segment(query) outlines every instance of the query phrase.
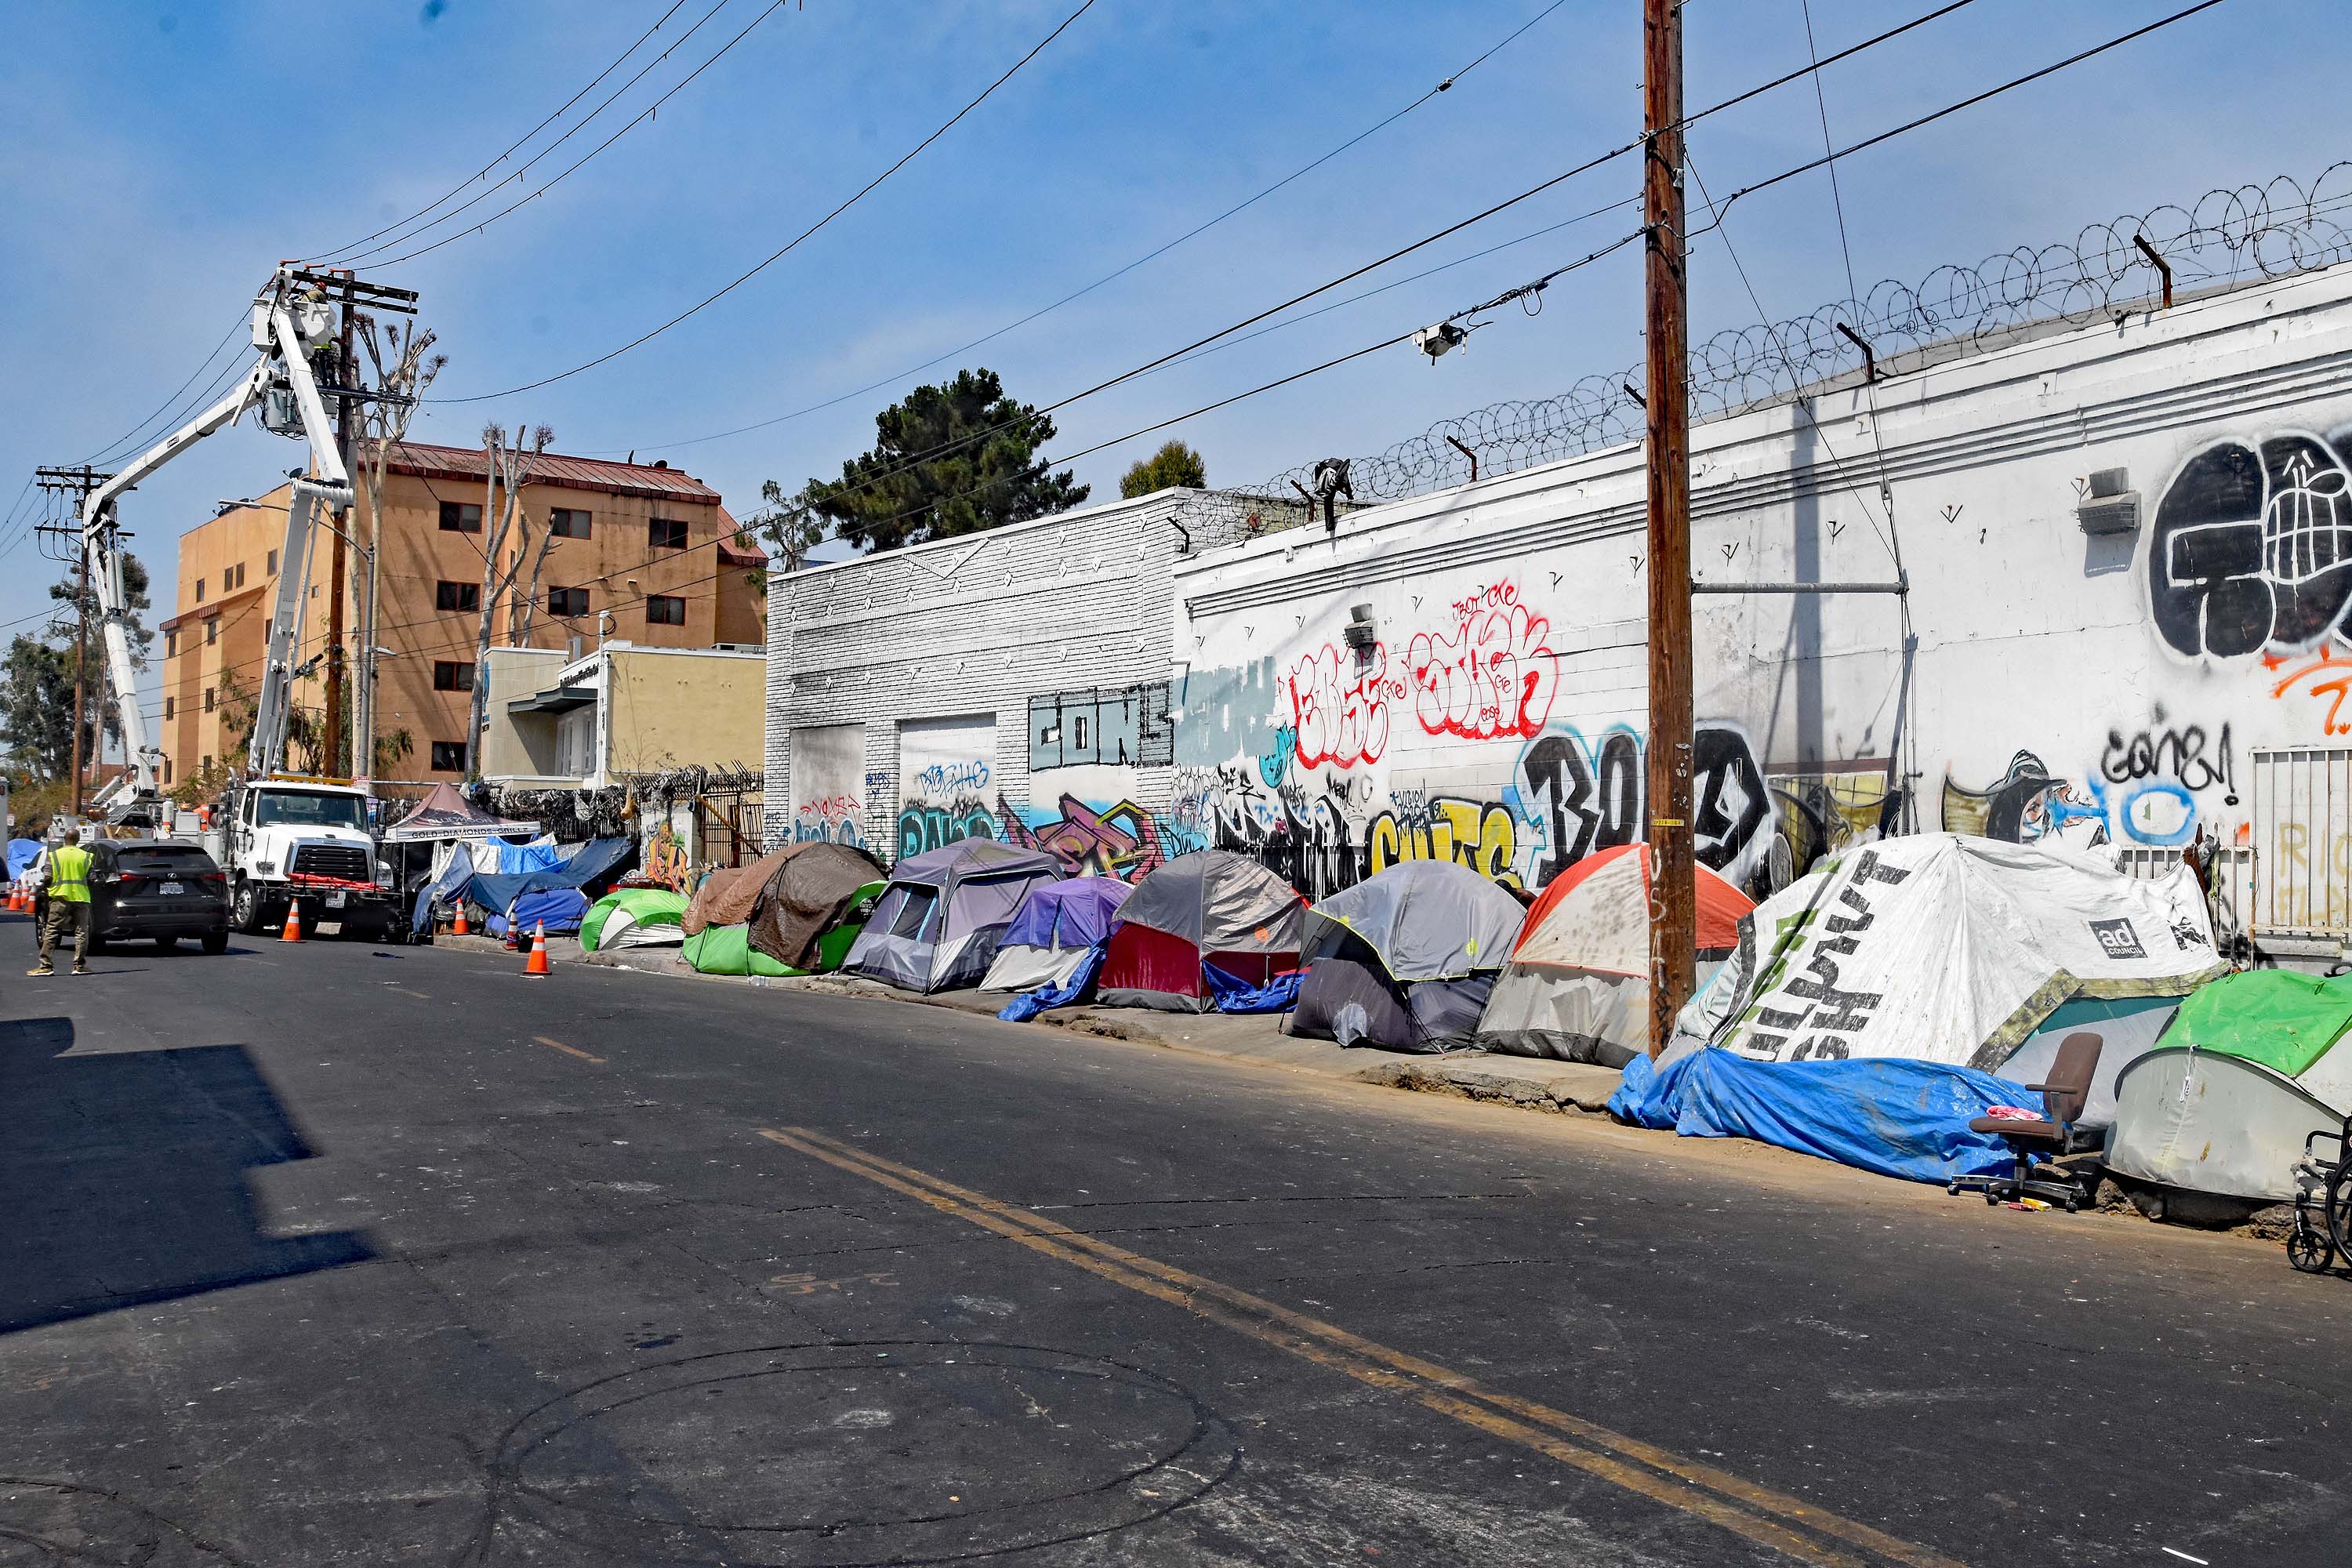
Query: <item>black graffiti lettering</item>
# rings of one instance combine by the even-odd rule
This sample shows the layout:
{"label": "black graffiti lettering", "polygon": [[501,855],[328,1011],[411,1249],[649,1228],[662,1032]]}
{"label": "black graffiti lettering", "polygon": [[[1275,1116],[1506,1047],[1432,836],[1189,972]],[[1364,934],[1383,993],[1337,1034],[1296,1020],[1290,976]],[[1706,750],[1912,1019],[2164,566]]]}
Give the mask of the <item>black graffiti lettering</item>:
{"label": "black graffiti lettering", "polygon": [[2258,447],[2240,440],[2223,440],[2192,456],[2164,490],[2150,526],[2147,572],[2152,622],[2168,645],[2184,655],[2231,658],[2308,649],[2341,625],[2352,602],[2352,478],[2337,451],[2311,434],[2285,431],[2262,438]]}
{"label": "black graffiti lettering", "polygon": [[2111,730],[2100,763],[2100,773],[2107,783],[2123,784],[2151,778],[2173,779],[2193,792],[2230,783],[2233,773],[2230,725],[2222,724],[2217,740],[2210,740],[2202,725],[2145,729],[2127,737],[2120,731]]}
{"label": "black graffiti lettering", "polygon": [[1731,729],[1701,727],[1696,731],[1694,750],[1695,792],[1694,836],[1696,858],[1712,869],[1720,870],[1738,858],[1767,818],[1769,804],[1761,772],[1743,734]]}

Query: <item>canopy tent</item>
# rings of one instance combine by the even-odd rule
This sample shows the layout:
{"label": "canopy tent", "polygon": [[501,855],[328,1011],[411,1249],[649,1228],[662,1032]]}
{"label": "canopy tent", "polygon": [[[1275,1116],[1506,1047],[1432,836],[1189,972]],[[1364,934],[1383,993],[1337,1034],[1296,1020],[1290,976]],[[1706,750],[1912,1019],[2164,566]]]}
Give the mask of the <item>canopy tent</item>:
{"label": "canopy tent", "polygon": [[1143,877],[1120,908],[1098,983],[1100,999],[1108,1004],[1202,1013],[1219,1005],[1219,984],[1236,995],[1265,989],[1277,974],[1296,968],[1306,901],[1296,890],[1255,860],[1233,851],[1205,850],[1177,857]]}
{"label": "canopy tent", "polygon": [[838,955],[831,966],[819,965],[817,951],[823,937],[862,906],[870,906],[887,884],[887,873],[877,861],[860,848],[836,843],[813,842],[794,847],[796,851],[782,858],[756,893],[749,911],[749,940],[752,947],[793,969],[838,967]]}
{"label": "canopy tent", "polygon": [[[1649,847],[1638,844],[1615,847],[1584,858],[1551,880],[1527,913],[1507,966],[1497,980],[1477,1029],[1476,1043],[1484,1050],[1619,1066],[1650,1051]],[[1696,955],[1702,980],[1712,974],[1738,942],[1740,921],[1755,905],[1709,868],[1694,867],[1696,906]]]}
{"label": "canopy tent", "polygon": [[[529,940],[536,931],[542,928],[550,935],[578,931],[591,904],[586,895],[574,887],[556,887],[531,890],[517,898],[511,905],[511,924],[520,940]],[[491,909],[484,923],[488,935],[503,938],[508,932],[510,916],[507,910]]]}
{"label": "canopy tent", "polygon": [[384,833],[385,840],[395,843],[511,837],[528,839],[540,833],[538,823],[496,818],[469,804],[455,786],[446,784],[436,784],[425,797]]}
{"label": "canopy tent", "polygon": [[624,947],[679,944],[685,938],[679,923],[688,900],[681,895],[667,888],[642,887],[616,889],[596,901],[583,919],[580,932],[583,949],[590,952]]}
{"label": "canopy tent", "polygon": [[1523,908],[1508,891],[1467,868],[1445,861],[1416,860],[1399,863],[1313,906],[1302,922],[1306,973],[1285,1033],[1401,1050],[1437,1052],[1470,1044],[1494,981],[1521,926]]}
{"label": "canopy tent", "polygon": [[713,868],[694,889],[682,921],[682,930],[690,937],[709,925],[727,925],[746,923],[761,891],[776,869],[806,845],[789,845],[743,867]]}
{"label": "canopy tent", "polygon": [[2219,979],[2184,1000],[2154,1049],[2128,1065],[2117,1088],[2118,1104],[2105,1161],[2125,1175],[2181,1188],[2252,1198],[2287,1199],[2294,1194],[2291,1172],[2309,1131],[2325,1131],[2333,1137],[2352,1110],[2352,1050],[2340,1044],[2352,1024],[2352,976],[2322,978],[2287,970],[2257,970]]}
{"label": "canopy tent", "polygon": [[1108,938],[1115,913],[1132,890],[1127,883],[1101,876],[1032,885],[1000,942],[996,954],[979,988],[985,990],[1024,991],[1040,987],[1055,990],[1065,987]]}
{"label": "canopy tent", "polygon": [[891,871],[887,888],[843,966],[846,972],[925,993],[974,984],[985,975],[1002,934],[1032,886],[1062,879],[1061,863],[1054,857],[982,838],[968,838],[900,860]]}

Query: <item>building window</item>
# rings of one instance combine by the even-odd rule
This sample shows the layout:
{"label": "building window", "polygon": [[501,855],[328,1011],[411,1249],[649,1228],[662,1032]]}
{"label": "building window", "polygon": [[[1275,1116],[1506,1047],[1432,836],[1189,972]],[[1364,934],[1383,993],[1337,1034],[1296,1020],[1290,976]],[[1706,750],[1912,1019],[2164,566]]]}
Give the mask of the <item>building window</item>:
{"label": "building window", "polygon": [[583,539],[590,537],[592,514],[586,510],[559,508],[550,510],[549,531],[551,537]]}
{"label": "building window", "polygon": [[246,563],[238,563],[225,571],[223,576],[223,584],[224,592],[232,592],[242,587],[246,579]]}
{"label": "building window", "polygon": [[436,611],[478,612],[479,607],[479,584],[441,581],[436,584]]}
{"label": "building window", "polygon": [[551,616],[564,618],[583,616],[589,613],[589,591],[585,588],[554,587],[548,591],[548,611]]}
{"label": "building window", "polygon": [[266,558],[266,574],[273,575],[278,572],[278,552],[275,549],[268,551]]}
{"label": "building window", "polygon": [[432,771],[439,773],[460,773],[464,772],[466,746],[462,742],[433,742],[430,748],[430,765]]}
{"label": "building window", "polygon": [[217,642],[221,620],[216,616],[205,620],[205,639],[208,646]]}
{"label": "building window", "polygon": [[682,626],[686,624],[686,599],[682,596],[653,595],[648,596],[646,602],[646,617],[648,625],[663,625]]}
{"label": "building window", "polygon": [[178,651],[177,645],[177,627],[165,630],[165,655],[167,658],[176,657]]}
{"label": "building window", "polygon": [[685,521],[656,518],[648,521],[648,543],[652,549],[686,549],[688,543],[688,525]]}
{"label": "building window", "polygon": [[163,700],[163,718],[168,721],[175,717],[175,698],[170,695],[166,695]]}
{"label": "building window", "polygon": [[214,760],[212,754],[203,754],[201,761],[201,773],[209,773],[212,769]]}
{"label": "building window", "polygon": [[172,759],[167,755],[163,759],[163,782],[167,784],[173,782],[173,767]]}
{"label": "building window", "polygon": [[474,687],[476,664],[465,661],[435,660],[433,670],[433,689],[443,691],[471,691]]}
{"label": "building window", "polygon": [[478,504],[441,501],[438,509],[440,531],[479,533],[482,527],[482,508]]}
{"label": "building window", "polygon": [[215,710],[215,689],[206,688],[204,693],[204,710],[208,713]]}
{"label": "building window", "polygon": [[194,602],[200,604],[205,601],[206,595],[206,579],[200,577],[195,581],[194,589]]}

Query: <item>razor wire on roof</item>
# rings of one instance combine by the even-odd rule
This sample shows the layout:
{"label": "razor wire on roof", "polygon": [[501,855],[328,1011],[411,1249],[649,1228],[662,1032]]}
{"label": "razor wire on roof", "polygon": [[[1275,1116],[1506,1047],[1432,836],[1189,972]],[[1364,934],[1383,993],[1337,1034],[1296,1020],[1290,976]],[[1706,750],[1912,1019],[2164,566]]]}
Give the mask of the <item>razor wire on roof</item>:
{"label": "razor wire on roof", "polygon": [[[2282,175],[2263,184],[2210,191],[2189,206],[2172,205],[2084,227],[2073,242],[2012,249],[1968,267],[1942,266],[1916,285],[1886,279],[1857,300],[1831,304],[1791,321],[1726,330],[1692,347],[1688,370],[1693,419],[1706,420],[1795,395],[1802,389],[1864,368],[1864,351],[1841,327],[1864,340],[1882,370],[1897,358],[1906,371],[1982,352],[2031,330],[2126,313],[2162,299],[2166,280],[2150,250],[2169,268],[2176,294],[2321,269],[2352,258],[2352,161],[2337,161],[2307,184]],[[1639,363],[1616,375],[1588,375],[1554,397],[1501,402],[1447,419],[1375,455],[1301,464],[1255,486],[1202,492],[1176,515],[1199,546],[1300,526],[1316,518],[1526,468],[1639,439],[1646,423],[1636,389],[1644,373]],[[1328,496],[1334,465],[1346,507]]]}

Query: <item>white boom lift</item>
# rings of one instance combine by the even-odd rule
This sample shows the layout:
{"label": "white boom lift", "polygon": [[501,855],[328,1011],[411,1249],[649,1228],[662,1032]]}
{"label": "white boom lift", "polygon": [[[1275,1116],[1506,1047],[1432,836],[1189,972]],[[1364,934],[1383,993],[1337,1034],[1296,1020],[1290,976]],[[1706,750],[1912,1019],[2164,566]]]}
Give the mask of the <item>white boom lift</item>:
{"label": "white boom lift", "polygon": [[353,493],[311,362],[335,338],[336,315],[322,289],[281,266],[253,303],[251,342],[262,355],[229,394],[133,460],[86,497],[80,515],[81,542],[100,613],[108,677],[130,768],[95,804],[100,810],[158,797],[158,749],[150,744],[137,695],[114,500],[200,441],[259,407],[262,426],[308,442],[310,476],[295,473],[248,766],[252,777],[268,777],[282,767],[289,709],[292,659],[299,642],[315,510],[349,507]]}

